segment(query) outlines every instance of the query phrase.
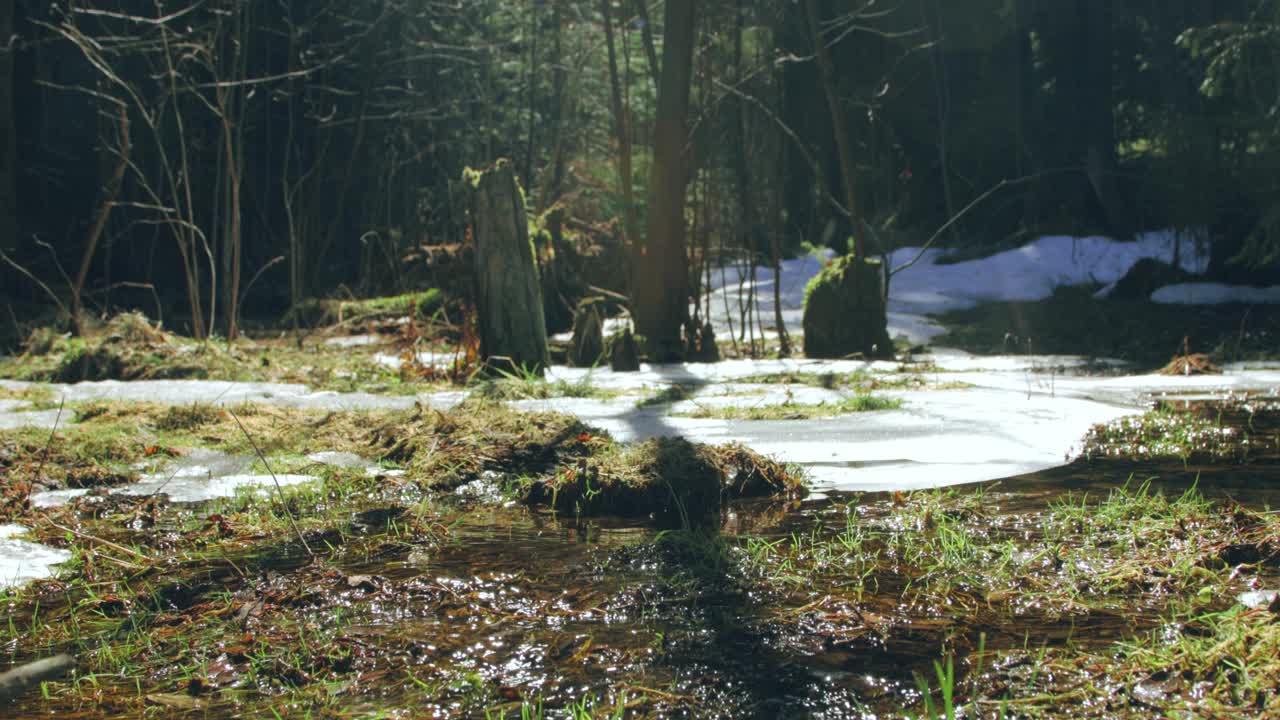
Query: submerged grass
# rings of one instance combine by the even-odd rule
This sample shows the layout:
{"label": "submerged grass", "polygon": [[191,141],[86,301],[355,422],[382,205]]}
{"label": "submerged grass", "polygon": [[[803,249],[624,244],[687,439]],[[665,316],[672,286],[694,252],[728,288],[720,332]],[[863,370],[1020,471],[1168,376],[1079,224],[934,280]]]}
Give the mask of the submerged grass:
{"label": "submerged grass", "polygon": [[860,369],[847,373],[792,371],[750,375],[735,381],[746,384],[764,384],[803,385],[828,389],[851,389],[860,393],[867,393],[878,390],[927,390],[960,389],[971,387],[967,383],[942,381],[936,377],[931,378],[926,375],[938,375],[944,372],[932,366],[922,367],[905,365],[897,372],[879,372],[866,369]]}
{"label": "submerged grass", "polygon": [[796,420],[829,417],[855,413],[897,409],[902,406],[902,400],[867,394],[860,394],[843,398],[837,401],[816,403],[802,403],[788,402],[747,406],[735,405],[698,405],[695,409],[672,414],[678,417],[725,419],[730,420]]}
{"label": "submerged grass", "polygon": [[[1083,717],[1144,717],[1178,708],[1193,718],[1275,711],[1280,634],[1274,611],[1244,609],[1234,598],[1257,577],[1275,578],[1280,561],[1280,523],[1274,514],[1247,511],[1235,504],[1211,501],[1194,488],[1170,497],[1149,480],[1122,484],[1100,500],[1069,493],[1036,513],[1000,513],[1000,497],[990,491],[936,491],[900,495],[873,505],[854,503],[843,507],[840,523],[827,522],[787,537],[747,539],[742,547],[751,568],[776,592],[789,597],[815,597],[805,591],[816,583],[823,590],[801,615],[780,611],[778,622],[845,628],[842,643],[869,651],[930,641],[949,656],[973,653],[971,643],[998,630],[994,647],[976,652],[969,662],[986,665],[955,692],[970,707],[998,708],[1004,702],[1020,716],[1057,717],[1066,701]],[[1039,658],[1029,658],[1018,636],[1047,638]],[[1052,628],[1067,621],[1073,631],[1056,637]],[[926,716],[933,717],[939,707],[926,704]]]}
{"label": "submerged grass", "polygon": [[[625,446],[563,414],[515,412],[501,403],[472,400],[451,411],[335,413],[240,405],[233,410],[275,466],[318,475],[315,483],[195,505],[170,504],[164,497],[96,497],[44,512],[17,511],[36,539],[72,551],[74,560],[60,578],[1,592],[0,644],[14,663],[67,650],[79,656],[79,674],[21,698],[12,713],[86,717],[197,715],[216,717],[703,717],[796,716],[1130,718],[1270,717],[1279,713],[1280,629],[1275,607],[1245,608],[1238,594],[1280,585],[1280,516],[1141,476],[1095,492],[1059,492],[1044,500],[1000,484],[924,492],[865,495],[805,505],[804,513],[753,514],[737,497],[797,497],[799,473],[739,446],[706,446],[670,439]],[[126,473],[195,446],[247,453],[252,449],[227,408],[91,402],[66,408],[79,422],[57,430],[0,431],[0,474],[29,481],[52,477],[65,484],[92,480],[91,464]],[[561,511],[480,503],[431,490],[487,479]],[[358,468],[300,466],[317,450],[342,450],[407,469],[404,478],[368,477]],[[596,511],[654,519],[676,529],[655,533],[634,521],[589,518]],[[1251,414],[1253,433],[1269,433],[1269,419]],[[749,535],[715,533],[718,518]],[[1222,426],[1241,428],[1240,416],[1226,413]]]}
{"label": "submerged grass", "polygon": [[1245,462],[1280,449],[1280,435],[1277,430],[1274,401],[1241,399],[1215,403],[1164,401],[1143,414],[1125,417],[1091,428],[1084,440],[1082,456],[1088,460],[1118,458],[1126,459],[1171,458],[1189,462]]}

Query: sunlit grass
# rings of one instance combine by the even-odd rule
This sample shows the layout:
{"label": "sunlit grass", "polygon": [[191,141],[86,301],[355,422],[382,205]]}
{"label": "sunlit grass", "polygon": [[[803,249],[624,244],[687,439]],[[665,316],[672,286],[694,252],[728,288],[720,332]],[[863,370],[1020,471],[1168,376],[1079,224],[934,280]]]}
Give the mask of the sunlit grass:
{"label": "sunlit grass", "polygon": [[693,409],[672,414],[677,417],[708,418],[731,420],[796,420],[832,417],[849,414],[897,409],[902,406],[902,399],[865,394],[859,394],[829,402],[813,403],[801,403],[789,402],[751,405],[698,405]]}

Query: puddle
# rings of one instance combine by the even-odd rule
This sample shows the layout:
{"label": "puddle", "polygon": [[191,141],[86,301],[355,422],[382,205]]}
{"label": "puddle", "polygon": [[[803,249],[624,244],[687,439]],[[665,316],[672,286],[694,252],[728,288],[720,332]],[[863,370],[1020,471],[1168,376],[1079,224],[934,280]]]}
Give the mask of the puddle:
{"label": "puddle", "polygon": [[[1040,662],[1023,647],[1105,653],[1111,642],[1148,634],[1158,624],[1160,593],[1135,583],[1141,613],[1099,601],[1068,611],[1034,598],[1067,581],[1030,551],[1008,556],[1029,568],[1026,603],[964,585],[940,592],[936,587],[997,571],[997,564],[956,544],[951,569],[918,576],[905,574],[909,556],[857,576],[857,556],[840,557],[838,544],[790,572],[753,560],[752,538],[781,547],[852,528],[866,533],[848,541],[872,550],[902,532],[901,551],[937,543],[941,527],[992,534],[983,547],[1003,547],[1003,539],[1035,546],[1044,530],[1046,504],[1069,491],[1102,499],[1127,475],[1160,475],[1168,498],[1197,482],[1198,469],[1160,462],[1099,466],[1081,462],[1051,471],[1016,477],[969,500],[974,488],[923,497],[833,492],[830,499],[794,505],[744,501],[728,508],[730,535],[715,543],[656,532],[642,523],[607,518],[591,521],[490,504],[491,476],[456,492],[459,512],[352,507],[349,528],[322,534],[330,556],[312,564],[288,536],[266,540],[247,555],[171,569],[145,596],[163,612],[132,614],[155,644],[128,676],[102,671],[95,717],[133,717],[143,710],[133,677],[147,693],[170,693],[198,699],[206,717],[259,716],[283,702],[303,713],[338,701],[352,713],[411,708],[414,717],[519,717],[524,697],[543,703],[549,717],[567,717],[571,706],[591,701],[601,717],[625,693],[630,717],[899,717],[920,702],[914,672],[932,678],[934,660],[953,652],[959,677],[971,670],[980,632],[999,682],[1043,694],[1034,677],[1019,679],[1017,667]],[[1266,469],[1212,468],[1199,481],[1224,495],[1256,482],[1274,483],[1276,467]],[[48,713],[81,702],[75,690],[57,686],[49,702],[32,693],[15,710]],[[365,461],[350,453],[316,453],[307,460],[360,468]],[[851,470],[875,472],[906,461],[848,460]],[[1185,550],[1135,541],[1131,551],[1155,556]],[[449,528],[425,539],[410,528],[416,524]],[[1253,505],[1273,502],[1275,490],[1248,495]],[[57,621],[62,611],[55,596],[41,612]],[[1071,584],[1068,598],[1101,591]],[[1117,577],[1101,566],[1079,577]],[[1158,690],[1173,703],[1182,697],[1175,688]],[[103,652],[91,651],[94,662],[109,663]],[[1233,593],[1244,604],[1255,595]]]}
{"label": "puddle", "polygon": [[33,580],[51,576],[57,565],[68,561],[73,557],[69,551],[50,547],[17,538],[26,532],[26,528],[19,525],[8,524],[0,526],[0,588],[17,586]]}

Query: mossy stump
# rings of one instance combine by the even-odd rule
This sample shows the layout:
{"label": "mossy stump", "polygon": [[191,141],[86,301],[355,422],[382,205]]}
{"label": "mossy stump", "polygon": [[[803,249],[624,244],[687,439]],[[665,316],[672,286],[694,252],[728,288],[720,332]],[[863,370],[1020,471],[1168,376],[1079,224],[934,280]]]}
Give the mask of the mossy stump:
{"label": "mossy stump", "polygon": [[806,287],[803,320],[805,355],[811,358],[843,358],[855,355],[866,357],[890,357],[893,353],[892,343],[887,333],[887,319],[881,279],[882,266],[878,260],[866,259],[860,262],[851,255],[835,260],[815,276]]}
{"label": "mossy stump", "polygon": [[478,326],[480,339],[480,356],[482,360],[499,359],[501,364],[541,374],[550,363],[539,273],[533,246],[530,241],[523,193],[516,181],[511,162],[501,159],[491,168],[481,171],[468,169],[464,175],[469,192],[469,207],[475,245]]}

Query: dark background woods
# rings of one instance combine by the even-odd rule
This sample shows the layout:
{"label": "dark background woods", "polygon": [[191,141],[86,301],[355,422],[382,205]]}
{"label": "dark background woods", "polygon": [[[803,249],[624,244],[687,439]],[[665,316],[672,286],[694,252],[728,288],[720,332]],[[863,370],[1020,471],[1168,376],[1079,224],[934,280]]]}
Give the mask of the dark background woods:
{"label": "dark background woods", "polygon": [[[424,247],[459,243],[466,237],[458,186],[463,168],[509,156],[518,170],[540,241],[551,250],[617,258],[642,238],[665,38],[663,4],[608,0],[361,0],[75,1],[6,0],[0,11],[0,189],[0,293],[8,342],[43,307],[54,305],[36,279],[64,301],[83,283],[86,309],[155,305],[152,288],[179,330],[233,334],[236,317],[272,318],[305,297],[398,292],[438,282]],[[847,249],[850,235],[870,246],[918,243],[1002,181],[1011,181],[964,214],[944,240],[983,251],[1050,233],[1114,235],[1169,227],[1208,232],[1217,276],[1254,283],[1273,279],[1280,243],[1276,164],[1280,149],[1280,3],[1265,0],[1165,1],[1145,0],[899,0],[888,2],[697,2],[685,165],[685,243],[692,259],[798,251],[805,242]],[[595,283],[626,292],[627,272],[610,261]],[[810,3],[834,71],[819,72]],[[850,174],[841,168],[838,133],[853,157]]]}

